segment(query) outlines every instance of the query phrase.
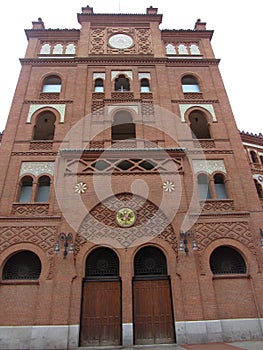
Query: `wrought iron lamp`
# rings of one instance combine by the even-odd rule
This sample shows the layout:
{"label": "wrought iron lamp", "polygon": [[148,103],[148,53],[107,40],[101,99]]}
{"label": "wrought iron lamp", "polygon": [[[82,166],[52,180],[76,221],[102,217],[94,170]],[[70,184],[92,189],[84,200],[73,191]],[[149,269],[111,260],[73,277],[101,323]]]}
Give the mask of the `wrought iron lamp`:
{"label": "wrought iron lamp", "polygon": [[[60,242],[63,243],[63,249],[64,247],[63,254],[63,259],[64,257],[65,259],[69,252],[70,254],[74,252],[73,236],[72,233],[64,234],[66,233],[60,232],[58,236],[58,241],[55,246],[55,251],[57,254],[60,250]],[[68,249],[69,247],[69,251]]]}
{"label": "wrought iron lamp", "polygon": [[[188,231],[186,232],[180,231],[180,238],[179,249],[180,251],[184,251],[187,255],[189,251],[188,245],[189,243],[189,238],[194,238],[194,235],[192,231]],[[198,247],[195,239],[193,239],[192,242],[192,248],[194,251],[198,250]]]}

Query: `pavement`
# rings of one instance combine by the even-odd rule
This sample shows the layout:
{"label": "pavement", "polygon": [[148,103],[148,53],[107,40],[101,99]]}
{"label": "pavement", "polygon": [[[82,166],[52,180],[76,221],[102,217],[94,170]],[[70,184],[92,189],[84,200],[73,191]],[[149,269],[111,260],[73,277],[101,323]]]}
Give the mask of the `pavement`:
{"label": "pavement", "polygon": [[116,350],[120,349],[127,350],[245,350],[263,350],[263,340],[256,341],[244,341],[240,342],[222,343],[214,343],[198,344],[176,345],[177,344],[169,345],[140,345],[134,346],[130,348],[125,348],[121,346],[115,347],[110,346],[106,347],[81,347],[77,349],[82,350]]}

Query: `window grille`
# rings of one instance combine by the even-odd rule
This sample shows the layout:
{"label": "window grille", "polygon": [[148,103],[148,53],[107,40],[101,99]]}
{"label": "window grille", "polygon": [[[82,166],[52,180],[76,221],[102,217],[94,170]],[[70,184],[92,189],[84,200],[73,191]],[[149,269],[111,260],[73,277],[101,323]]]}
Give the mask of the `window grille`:
{"label": "window grille", "polygon": [[220,247],[215,249],[211,255],[210,260],[210,267],[213,274],[245,274],[246,272],[246,265],[244,260],[242,256],[235,249],[228,247]]}
{"label": "window grille", "polygon": [[89,277],[112,276],[119,276],[119,260],[115,252],[108,248],[99,248],[91,252],[91,253],[88,257],[86,263],[86,270],[85,277]]}
{"label": "window grille", "polygon": [[40,260],[36,254],[32,252],[28,251],[23,251],[18,253],[17,253],[10,258],[6,263],[3,270],[2,279],[5,280],[36,280],[39,278],[41,271],[41,264]]}
{"label": "window grille", "polygon": [[166,259],[164,255],[158,248],[152,247],[145,247],[140,250],[136,255],[134,261],[134,272],[135,276],[150,275],[167,275],[167,270]]}

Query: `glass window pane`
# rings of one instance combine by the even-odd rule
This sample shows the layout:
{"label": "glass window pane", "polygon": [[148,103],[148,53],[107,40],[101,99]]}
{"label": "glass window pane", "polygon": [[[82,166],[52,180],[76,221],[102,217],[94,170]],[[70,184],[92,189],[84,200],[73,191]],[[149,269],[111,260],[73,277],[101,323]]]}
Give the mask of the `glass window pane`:
{"label": "glass window pane", "polygon": [[48,186],[39,186],[38,190],[37,201],[38,202],[48,202],[50,187]]}
{"label": "glass window pane", "polygon": [[32,188],[32,186],[22,186],[19,199],[19,202],[30,202],[31,198]]}
{"label": "glass window pane", "polygon": [[218,200],[219,199],[224,199],[228,198],[227,196],[226,187],[225,189],[225,184],[215,184],[215,187]]}
{"label": "glass window pane", "polygon": [[46,93],[49,92],[57,93],[61,91],[61,85],[49,84],[47,84],[43,86],[43,90],[42,91]]}
{"label": "glass window pane", "polygon": [[182,88],[184,93],[191,92],[200,92],[199,85],[197,84],[189,84],[185,85],[182,85]]}

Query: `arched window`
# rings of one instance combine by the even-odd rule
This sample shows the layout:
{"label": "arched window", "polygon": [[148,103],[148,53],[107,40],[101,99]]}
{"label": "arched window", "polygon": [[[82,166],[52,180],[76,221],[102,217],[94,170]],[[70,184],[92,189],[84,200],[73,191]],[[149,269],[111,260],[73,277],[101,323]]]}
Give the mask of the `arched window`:
{"label": "arched window", "polygon": [[194,111],[189,114],[190,127],[192,132],[193,138],[202,139],[210,139],[211,137],[208,123],[206,118],[204,114],[200,111]]}
{"label": "arched window", "polygon": [[54,54],[62,54],[63,52],[63,45],[61,44],[57,44],[54,46],[53,53]]}
{"label": "arched window", "polygon": [[212,199],[209,186],[209,179],[207,175],[205,174],[199,174],[197,178],[198,180],[198,186],[200,198],[201,200]]}
{"label": "arched window", "polygon": [[65,54],[74,54],[76,53],[76,49],[75,44],[71,43],[67,45],[66,48]]}
{"label": "arched window", "polygon": [[2,279],[5,280],[15,279],[16,280],[36,280],[39,278],[41,271],[41,261],[35,253],[28,251],[22,251],[17,253],[10,257],[3,268]]}
{"label": "arched window", "polygon": [[174,46],[175,45],[169,44],[167,44],[166,47],[166,54],[176,54],[176,50]]}
{"label": "arched window", "polygon": [[26,176],[22,178],[20,184],[20,189],[19,202],[23,203],[26,202],[30,202],[31,200],[32,188],[33,184],[33,180],[30,176]]}
{"label": "arched window", "polygon": [[135,125],[133,121],[132,117],[130,113],[126,111],[118,111],[114,117],[114,120],[112,126],[112,140],[114,141],[121,140],[134,139],[136,138],[135,131]]}
{"label": "arched window", "polygon": [[91,252],[88,257],[86,261],[86,264],[85,277],[89,278],[90,277],[95,278],[93,277],[110,276],[119,276],[119,261],[118,257],[114,251],[109,248],[104,247],[102,248],[98,248]]}
{"label": "arched window", "polygon": [[199,93],[200,91],[198,80],[194,77],[189,75],[183,77],[181,83],[182,81],[182,91],[185,93]]}
{"label": "arched window", "polygon": [[134,275],[136,276],[149,275],[147,276],[156,275],[167,275],[167,265],[165,256],[160,249],[151,246],[149,247],[145,247],[140,249],[137,253],[134,259]]}
{"label": "arched window", "polygon": [[178,47],[179,54],[188,55],[188,51],[186,45],[182,44],[181,43]]}
{"label": "arched window", "polygon": [[213,274],[245,274],[246,272],[246,265],[244,260],[240,253],[234,249],[230,247],[225,246],[221,246],[221,247],[216,248],[213,252],[210,257],[210,267]]}
{"label": "arched window", "polygon": [[225,184],[225,179],[223,174],[215,174],[214,177],[214,182],[216,193],[218,199],[224,199],[228,198],[226,189]]}
{"label": "arched window", "polygon": [[263,190],[261,184],[255,179],[254,178],[254,182],[257,192],[258,196],[261,200],[263,197]]}
{"label": "arched window", "polygon": [[47,93],[59,93],[61,90],[61,81],[60,77],[53,75],[55,76],[50,76],[45,78],[43,82],[42,91],[42,92]]}
{"label": "arched window", "polygon": [[48,111],[45,111],[38,115],[36,119],[36,122],[34,127],[34,131],[33,140],[53,140],[54,136],[55,127],[54,122],[55,124],[55,116],[52,112]]}
{"label": "arched window", "polygon": [[104,86],[103,79],[99,78],[95,80],[94,87],[94,92],[104,92]]}
{"label": "arched window", "polygon": [[190,51],[191,55],[200,55],[200,51],[198,46],[195,44],[191,44],[190,47]]}
{"label": "arched window", "polygon": [[38,181],[38,188],[36,201],[39,202],[48,202],[50,189],[50,178],[47,176],[41,176]]}
{"label": "arched window", "polygon": [[143,92],[150,92],[150,87],[149,80],[145,78],[144,78],[142,79],[141,80],[141,86],[140,91]]}
{"label": "arched window", "polygon": [[130,86],[129,79],[128,79],[123,75],[121,74],[115,81],[115,91],[130,91]]}
{"label": "arched window", "polygon": [[250,155],[253,163],[258,163],[258,160],[257,155],[255,151],[250,151]]}

